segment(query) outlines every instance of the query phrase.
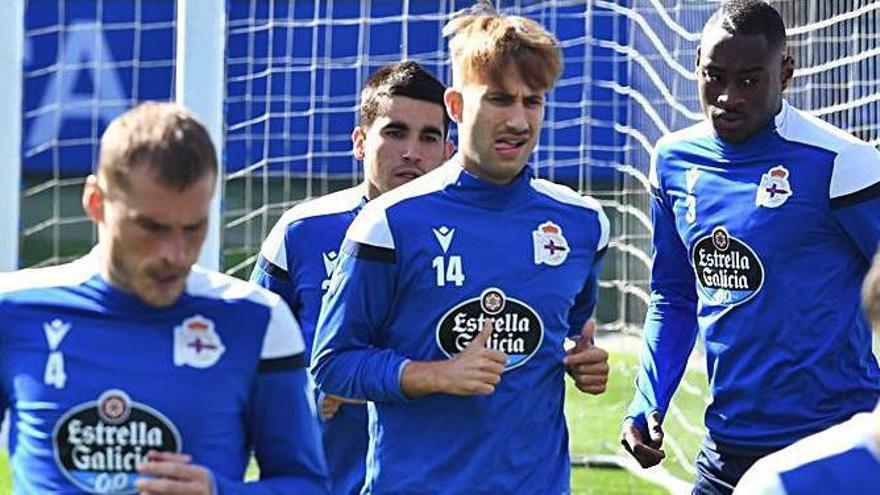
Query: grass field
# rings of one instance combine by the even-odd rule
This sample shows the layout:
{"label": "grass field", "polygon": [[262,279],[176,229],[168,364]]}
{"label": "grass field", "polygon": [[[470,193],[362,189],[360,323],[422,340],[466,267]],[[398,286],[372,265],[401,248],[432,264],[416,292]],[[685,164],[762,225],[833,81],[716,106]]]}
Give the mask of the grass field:
{"label": "grass field", "polygon": [[[612,349],[610,361],[612,368],[607,392],[599,397],[588,396],[580,393],[569,384],[566,409],[571,439],[571,451],[573,455],[625,454],[618,442],[619,426],[622,415],[631,397],[637,361],[634,352],[616,352]],[[705,376],[696,371],[687,371],[684,389],[680,389],[674,401],[675,410],[681,411],[681,418],[676,413],[670,414],[666,422],[667,438],[672,440],[666,444],[667,457],[664,467],[675,476],[688,481],[692,479],[692,474],[688,470],[698,449],[699,441],[702,435],[702,415],[704,407]],[[652,495],[669,493],[662,488],[630,474],[626,470],[616,469],[576,467],[572,471],[572,493],[578,495]],[[11,493],[11,476],[5,451],[0,451],[0,494]]]}

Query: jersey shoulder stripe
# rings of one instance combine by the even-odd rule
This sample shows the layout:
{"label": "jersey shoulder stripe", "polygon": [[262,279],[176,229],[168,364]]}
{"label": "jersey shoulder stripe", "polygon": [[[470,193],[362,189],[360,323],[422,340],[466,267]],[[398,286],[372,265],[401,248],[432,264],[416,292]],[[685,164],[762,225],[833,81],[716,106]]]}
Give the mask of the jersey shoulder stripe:
{"label": "jersey shoulder stripe", "polygon": [[85,256],[69,263],[50,267],[25,269],[12,272],[0,273],[0,294],[33,289],[45,289],[57,287],[69,287],[79,285],[87,281],[98,273],[98,254],[94,251]]}
{"label": "jersey shoulder stripe", "polygon": [[286,233],[291,224],[298,221],[321,216],[337,214],[352,211],[360,205],[364,197],[364,186],[359,185],[298,204],[285,212],[273,227],[263,244],[260,251],[260,256],[272,265],[283,271],[285,276],[288,269],[287,262],[287,252],[285,242]]}
{"label": "jersey shoulder stripe", "polygon": [[847,206],[877,196],[870,187],[880,185],[880,152],[872,145],[830,124],[819,118],[794,108],[784,102],[782,110],[776,119],[777,131],[783,139],[827,150],[835,155],[832,174],[829,186],[829,197],[833,200],[843,197],[843,201],[832,201],[833,207]]}
{"label": "jersey shoulder stripe", "polygon": [[261,356],[263,360],[304,354],[305,348],[300,327],[288,307],[277,294],[258,286],[221,273],[194,266],[187,281],[187,293],[196,296],[228,301],[245,300],[265,307],[270,311],[270,315],[263,341]]}
{"label": "jersey shoulder stripe", "polygon": [[539,193],[559,202],[592,211],[597,214],[600,230],[600,239],[596,250],[601,251],[607,247],[610,231],[610,223],[602,207],[598,201],[591,197],[587,196],[583,196],[570,188],[547,180],[534,178],[530,182],[531,187]]}
{"label": "jersey shoulder stripe", "polygon": [[416,179],[383,194],[365,205],[353,222],[346,234],[346,239],[353,243],[367,245],[388,250],[395,250],[394,240],[388,223],[387,210],[404,201],[440,191],[450,184],[454,182],[461,172],[457,157],[454,157],[436,169]]}

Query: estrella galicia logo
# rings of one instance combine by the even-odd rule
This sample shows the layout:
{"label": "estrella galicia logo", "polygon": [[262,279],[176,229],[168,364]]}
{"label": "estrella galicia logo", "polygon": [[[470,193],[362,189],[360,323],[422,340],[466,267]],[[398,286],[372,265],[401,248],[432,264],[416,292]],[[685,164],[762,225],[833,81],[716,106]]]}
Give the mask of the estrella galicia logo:
{"label": "estrella galicia logo", "polygon": [[724,227],[716,227],[711,234],[703,237],[696,242],[692,254],[692,259],[698,283],[698,290],[715,305],[734,306],[748,301],[762,288],[764,280],[764,270],[760,260],[756,254],[746,243],[730,235]]}
{"label": "estrella galicia logo", "polygon": [[149,450],[181,452],[180,434],[174,424],[162,414],[146,405],[131,401],[128,395],[121,390],[111,389],[101,394],[97,401],[87,402],[74,407],[60,418],[54,427],[53,442],[56,463],[64,474],[74,485],[90,494],[135,494],[134,484],[139,475],[135,469],[146,460],[146,455]]}
{"label": "estrella galicia logo", "polygon": [[487,347],[504,352],[509,356],[504,370],[510,370],[522,365],[532,357],[541,345],[544,333],[543,322],[534,310],[524,302],[506,296],[502,290],[492,287],[483,291],[479,297],[466,300],[452,308],[441,318],[436,330],[436,342],[443,353],[450,358],[464,350],[480,331],[487,320],[494,326],[494,331],[487,343]]}

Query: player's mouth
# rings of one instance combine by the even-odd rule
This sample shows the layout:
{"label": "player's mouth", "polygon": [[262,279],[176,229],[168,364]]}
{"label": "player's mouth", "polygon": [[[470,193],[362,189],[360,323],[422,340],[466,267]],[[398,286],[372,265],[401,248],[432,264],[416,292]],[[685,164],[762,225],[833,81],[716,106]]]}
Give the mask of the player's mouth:
{"label": "player's mouth", "polygon": [[394,177],[399,180],[406,182],[413,180],[423,175],[422,171],[416,169],[409,168],[394,172]]}
{"label": "player's mouth", "polygon": [[716,130],[726,133],[734,133],[742,129],[747,123],[745,116],[739,113],[733,112],[717,112],[712,115],[712,121]]}
{"label": "player's mouth", "polygon": [[503,157],[510,158],[518,156],[528,142],[528,139],[524,137],[506,137],[504,138],[496,139],[493,144],[493,150]]}

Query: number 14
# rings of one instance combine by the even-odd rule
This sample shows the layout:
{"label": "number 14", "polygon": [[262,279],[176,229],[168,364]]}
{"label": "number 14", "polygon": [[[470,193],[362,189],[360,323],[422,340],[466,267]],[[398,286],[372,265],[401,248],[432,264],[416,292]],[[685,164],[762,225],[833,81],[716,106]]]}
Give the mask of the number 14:
{"label": "number 14", "polygon": [[437,286],[442,287],[451,282],[458,286],[462,286],[465,279],[462,266],[462,261],[460,255],[454,255],[449,257],[448,264],[444,256],[438,256],[433,259],[432,264],[436,272],[436,282]]}

